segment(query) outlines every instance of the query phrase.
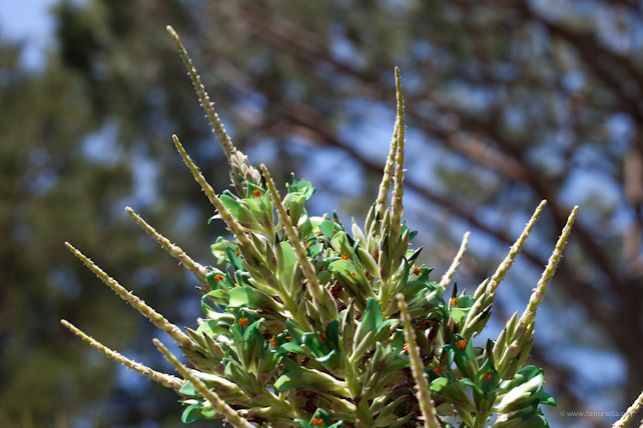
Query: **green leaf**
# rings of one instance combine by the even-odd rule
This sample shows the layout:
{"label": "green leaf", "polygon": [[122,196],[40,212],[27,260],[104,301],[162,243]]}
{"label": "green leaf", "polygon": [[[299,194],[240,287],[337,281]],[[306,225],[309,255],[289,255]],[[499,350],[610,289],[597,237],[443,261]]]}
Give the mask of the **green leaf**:
{"label": "green leaf", "polygon": [[249,182],[247,183],[246,198],[251,199],[249,198],[254,198],[254,192],[258,190],[263,196],[266,192],[266,190],[261,187],[256,185],[256,184]]}
{"label": "green leaf", "polygon": [[451,381],[446,377],[438,377],[430,383],[430,390],[448,399],[467,411],[475,411],[475,406],[470,402],[466,392],[459,383],[455,381]]}
{"label": "green leaf", "polygon": [[557,405],[556,399],[554,397],[547,393],[541,388],[536,392],[535,397],[539,402],[540,403],[548,405],[555,406]]}
{"label": "green leaf", "polygon": [[181,416],[181,421],[186,424],[191,423],[203,418],[202,409],[202,404],[193,404],[185,408]]}
{"label": "green leaf", "polygon": [[294,267],[297,260],[294,250],[288,241],[283,241],[278,244],[276,253],[277,259],[277,264],[279,272],[279,277],[289,286],[293,285],[292,284],[294,273]]}
{"label": "green leaf", "polygon": [[333,237],[335,228],[335,223],[331,220],[325,220],[320,223],[319,228],[320,230],[326,237],[331,238]]}
{"label": "green leaf", "polygon": [[226,189],[219,197],[223,205],[229,210],[233,217],[237,218],[240,216],[242,208],[241,205],[240,200],[230,192]]}
{"label": "green leaf", "polygon": [[439,377],[437,378],[431,382],[430,387],[431,390],[437,392],[442,392],[446,387],[449,383],[449,380],[445,377]]}
{"label": "green leaf", "polygon": [[478,394],[482,394],[483,392],[482,390],[475,382],[468,378],[462,378],[458,380],[459,383],[464,386],[468,386],[472,388],[474,392]]}
{"label": "green leaf", "polygon": [[297,344],[293,342],[286,342],[279,346],[276,351],[278,356],[284,355],[290,352],[293,352],[299,354],[306,354],[305,350],[302,348]]}
{"label": "green leaf", "polygon": [[455,362],[458,367],[468,378],[473,379],[475,378],[476,369],[475,362],[475,358],[472,345],[471,340],[467,340],[459,334],[454,334],[451,338],[450,348],[453,352]]}
{"label": "green leaf", "polygon": [[227,248],[226,249],[226,256],[228,260],[229,263],[237,270],[244,270],[243,261],[241,257],[237,255],[237,254],[233,248],[229,247]]}
{"label": "green leaf", "polygon": [[197,391],[192,383],[188,381],[184,383],[181,387],[178,392],[179,394],[191,397],[198,397],[199,395]]}
{"label": "green leaf", "polygon": [[459,324],[466,316],[469,310],[468,308],[464,309],[465,308],[456,308],[449,310],[449,317],[457,324]]}
{"label": "green leaf", "polygon": [[323,251],[324,247],[323,243],[317,242],[308,248],[308,254],[312,259],[316,259],[322,251]]}
{"label": "green leaf", "polygon": [[[206,274],[206,281],[210,290],[214,290],[224,288],[228,288],[234,286],[228,275],[218,269],[214,269]],[[230,251],[233,251],[230,247]]]}
{"label": "green leaf", "polygon": [[358,327],[355,334],[355,343],[360,343],[367,332],[372,331],[375,335],[377,332],[379,327],[383,320],[379,304],[374,298],[369,298],[367,301],[366,307],[363,313]]}
{"label": "green leaf", "polygon": [[226,250],[228,247],[232,248],[236,247],[234,243],[219,236],[216,240],[210,247],[211,252],[217,260],[217,264],[222,264],[225,258],[226,254]]}
{"label": "green leaf", "polygon": [[236,287],[229,290],[228,294],[229,300],[228,305],[231,307],[239,307],[246,306],[250,308],[257,308],[262,304],[263,299],[259,291],[249,286],[244,286],[242,287]]}
{"label": "green leaf", "polygon": [[293,192],[297,192],[302,194],[305,198],[307,200],[311,198],[315,191],[315,190],[311,182],[303,179],[295,182],[294,176],[292,183],[286,185],[289,193]]}
{"label": "green leaf", "polygon": [[474,301],[475,301],[473,297],[468,295],[462,295],[456,299],[458,300],[457,307],[460,308],[469,308],[473,305]]}
{"label": "green leaf", "polygon": [[342,278],[352,283],[356,283],[356,278],[358,278],[360,273],[358,271],[356,267],[351,261],[347,260],[338,259],[329,264],[328,268],[331,272],[339,274]]}
{"label": "green leaf", "polygon": [[306,199],[302,194],[296,193],[290,193],[284,198],[283,203],[286,208],[287,209],[292,221],[295,225],[299,223],[300,218],[306,215],[305,205]]}
{"label": "green leaf", "polygon": [[290,320],[286,320],[286,326],[291,337],[296,343],[301,344],[303,343],[303,337],[304,331],[298,327],[296,323]]}

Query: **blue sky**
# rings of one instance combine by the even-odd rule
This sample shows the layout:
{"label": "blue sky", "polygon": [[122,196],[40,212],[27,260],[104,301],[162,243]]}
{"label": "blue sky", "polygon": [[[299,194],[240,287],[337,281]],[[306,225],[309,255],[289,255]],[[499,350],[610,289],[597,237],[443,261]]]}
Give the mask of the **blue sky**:
{"label": "blue sky", "polygon": [[23,42],[27,45],[22,58],[24,66],[30,69],[39,69],[45,61],[45,53],[50,43],[53,30],[53,23],[48,12],[51,6],[56,3],[56,0],[5,0],[0,5],[0,37]]}

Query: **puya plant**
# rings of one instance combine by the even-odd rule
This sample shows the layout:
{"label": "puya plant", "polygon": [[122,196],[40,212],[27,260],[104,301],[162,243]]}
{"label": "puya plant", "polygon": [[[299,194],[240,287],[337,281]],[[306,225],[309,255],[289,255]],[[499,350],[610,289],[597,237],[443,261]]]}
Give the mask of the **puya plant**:
{"label": "puya plant", "polygon": [[566,244],[578,210],[574,207],[524,312],[512,315],[496,340],[481,341],[479,336],[490,318],[496,291],[546,204],[542,202],[498,269],[470,295],[461,291],[451,282],[468,243],[467,233],[449,270],[437,281],[431,279],[431,269],[417,261],[422,249],[410,244],[415,234],[403,220],[404,149],[405,143],[404,105],[399,73],[396,68],[397,113],[392,140],[376,200],[370,208],[363,229],[356,224],[346,227],[336,215],[311,216],[305,206],[315,190],[310,182],[293,178],[282,195],[264,164],[257,170],[230,140],[177,34],[168,26],[206,115],[228,159],[232,188],[217,194],[185,151],[177,136],[171,138],[185,163],[217,212],[210,220],[222,220],[230,233],[229,239],[220,237],[210,246],[217,263],[204,267],[159,233],[132,209],[126,209],[136,222],[172,256],[193,273],[200,285],[202,314],[195,329],[177,327],[129,291],[68,242],[66,247],[113,291],[175,341],[191,367],[186,366],[155,338],[154,343],[182,377],[161,373],[129,359],[98,342],[63,319],[62,324],[111,359],[177,392],[184,406],[183,423],[205,418],[220,426],[245,427],[416,427],[548,427],[540,406],[556,404],[553,398],[543,390],[543,370],[527,363],[534,335],[536,313]]}

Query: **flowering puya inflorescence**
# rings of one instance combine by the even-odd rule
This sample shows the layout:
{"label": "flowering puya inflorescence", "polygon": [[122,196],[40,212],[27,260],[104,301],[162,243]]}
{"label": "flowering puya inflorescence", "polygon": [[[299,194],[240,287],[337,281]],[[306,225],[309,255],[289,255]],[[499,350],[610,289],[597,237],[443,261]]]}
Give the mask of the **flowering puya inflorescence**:
{"label": "flowering puya inflorescence", "polygon": [[498,338],[476,346],[478,336],[489,319],[497,288],[519,251],[545,203],[540,206],[494,275],[480,285],[473,296],[454,290],[445,297],[468,241],[467,233],[451,267],[440,281],[430,279],[430,269],[417,261],[421,250],[410,243],[415,234],[403,221],[404,106],[398,69],[395,73],[397,93],[397,118],[379,192],[362,229],[354,223],[349,229],[335,216],[310,216],[305,206],[315,190],[309,181],[292,179],[282,196],[266,167],[254,168],[230,140],[177,34],[169,27],[201,103],[228,158],[233,189],[217,194],[194,164],[175,135],[172,139],[181,156],[217,212],[211,220],[223,220],[231,237],[218,239],[210,246],[217,265],[202,266],[160,234],[132,209],[126,209],[140,226],[197,278],[201,286],[203,315],[195,329],[177,327],[122,286],[71,245],[67,247],[108,286],[177,342],[191,368],[187,368],[156,339],[156,346],[176,368],[182,378],[158,372],[130,360],[84,334],[65,320],[63,324],[91,345],[113,359],[167,387],[175,389],[185,407],[181,420],[214,419],[234,427],[353,427],[444,427],[448,426],[547,427],[539,405],[556,403],[543,389],[543,370],[526,364],[533,339],[535,314],[565,245],[578,210],[574,208],[524,314],[512,316]]}

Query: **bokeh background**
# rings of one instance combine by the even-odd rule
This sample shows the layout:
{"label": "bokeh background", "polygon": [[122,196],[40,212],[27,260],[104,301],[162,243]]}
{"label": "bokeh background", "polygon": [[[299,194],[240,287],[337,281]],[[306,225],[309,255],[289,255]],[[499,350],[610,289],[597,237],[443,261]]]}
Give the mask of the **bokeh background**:
{"label": "bokeh background", "polygon": [[[168,136],[175,131],[219,191],[227,185],[225,158],[211,134],[164,26],[171,23],[182,35],[234,139],[254,163],[266,162],[283,182],[291,171],[312,181],[318,189],[311,209],[316,215],[336,209],[343,220],[362,220],[378,181],[394,119],[393,66],[401,66],[408,107],[407,217],[427,262],[441,276],[466,229],[473,231],[471,250],[456,278],[460,286],[471,290],[495,268],[541,198],[549,200],[549,207],[500,291],[490,333],[495,335],[508,315],[524,306],[571,206],[583,207],[571,242],[540,313],[532,361],[545,368],[549,391],[558,397],[559,407],[548,411],[554,427],[602,427],[618,418],[597,413],[623,411],[643,387],[643,256],[640,243],[643,214],[643,2],[634,0],[451,0],[256,0],[1,0],[0,11],[0,427],[179,427],[180,406],[173,394],[114,365],[70,335],[57,321],[64,316],[108,345],[158,369],[168,370],[151,345],[154,329],[118,299],[64,250],[63,241],[71,241],[120,281],[177,324],[192,326],[200,308],[195,283],[127,218],[122,208],[129,204],[202,263],[214,263],[207,248],[223,230],[220,224],[206,225],[212,210],[173,150]],[[559,417],[561,411],[587,412],[585,417]]]}

